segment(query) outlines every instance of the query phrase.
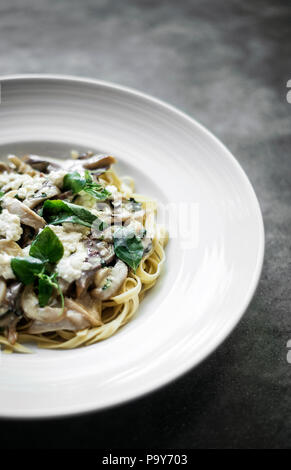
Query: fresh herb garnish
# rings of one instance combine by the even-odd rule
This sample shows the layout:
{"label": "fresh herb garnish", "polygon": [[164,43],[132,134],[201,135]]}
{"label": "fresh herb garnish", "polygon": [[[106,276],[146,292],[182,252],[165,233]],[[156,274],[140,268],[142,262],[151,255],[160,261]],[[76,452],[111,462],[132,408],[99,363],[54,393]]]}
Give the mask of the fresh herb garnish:
{"label": "fresh herb garnish", "polygon": [[55,287],[56,291],[57,290],[61,298],[62,311],[64,308],[64,297],[61,289],[58,282],[57,277],[57,273],[54,273],[50,275],[43,273],[39,275],[38,288],[38,295],[39,303],[40,307],[43,307],[47,305]]}
{"label": "fresh herb garnish", "polygon": [[11,260],[11,267],[17,279],[26,285],[32,284],[37,276],[42,272],[44,267],[44,262],[41,260],[36,258],[30,257],[16,257]]}
{"label": "fresh herb garnish", "polygon": [[32,244],[30,250],[28,257],[16,257],[11,260],[11,267],[17,279],[26,285],[37,283],[39,304],[41,308],[47,305],[52,295],[54,287],[58,291],[61,298],[62,308],[64,307],[64,301],[63,294],[57,280],[57,273],[51,273],[51,263],[56,263],[63,257],[64,249],[62,244],[55,233],[47,226],[36,238]]}
{"label": "fresh herb garnish", "polygon": [[139,265],[144,253],[144,249],[141,240],[135,233],[133,230],[124,227],[117,230],[114,235],[114,247],[116,256],[130,266],[135,272]]}
{"label": "fresh herb garnish", "polygon": [[107,290],[111,285],[112,283],[112,279],[108,278],[107,278],[105,283],[102,288],[103,291]]}
{"label": "fresh herb garnish", "polygon": [[79,193],[79,192],[83,191],[89,194],[96,199],[100,201],[103,201],[107,199],[111,196],[111,193],[104,188],[101,184],[94,182],[90,173],[87,169],[85,172],[85,178],[82,178],[80,174],[77,172],[70,173],[65,176],[63,182],[63,190],[71,190],[75,194]]}
{"label": "fresh herb garnish", "polygon": [[100,220],[97,216],[94,215],[89,211],[81,206],[73,204],[60,200],[49,200],[44,203],[42,215],[50,224],[55,225],[64,223],[68,223],[79,224],[91,228],[93,223],[96,228],[101,231],[106,227],[106,224]]}
{"label": "fresh herb garnish", "polygon": [[56,263],[63,257],[64,253],[64,249],[62,244],[57,236],[51,228],[45,227],[36,238],[32,244],[29,252],[29,256],[40,259],[46,262]]}

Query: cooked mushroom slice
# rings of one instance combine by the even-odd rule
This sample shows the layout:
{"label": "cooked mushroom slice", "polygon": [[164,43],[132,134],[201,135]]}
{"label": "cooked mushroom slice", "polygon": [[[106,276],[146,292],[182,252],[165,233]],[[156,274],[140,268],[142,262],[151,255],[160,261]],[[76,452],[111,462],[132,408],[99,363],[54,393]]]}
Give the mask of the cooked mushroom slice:
{"label": "cooked mushroom slice", "polygon": [[0,328],[3,328],[7,327],[15,320],[16,316],[13,312],[7,311],[3,314],[0,314]]}
{"label": "cooked mushroom slice", "polygon": [[59,194],[58,195],[51,198],[51,199],[66,200],[71,201],[74,197],[74,195],[72,191],[70,190]]}
{"label": "cooked mushroom slice", "polygon": [[64,318],[65,314],[65,310],[56,307],[48,306],[41,308],[39,304],[38,300],[33,290],[33,286],[26,286],[22,294],[21,299],[21,306],[27,318],[47,323],[55,322],[59,322]]}
{"label": "cooked mushroom slice", "polygon": [[19,173],[23,174],[27,174],[31,176],[34,176],[39,173],[40,172],[38,172],[31,168],[31,166],[26,164],[26,163],[16,156],[14,155],[9,155],[8,158],[9,162],[14,166]]}
{"label": "cooked mushroom slice", "polygon": [[13,257],[20,256],[21,256],[23,252],[19,245],[16,242],[12,241],[4,240],[0,240],[0,253],[5,253],[9,255],[10,256],[15,256]]}
{"label": "cooked mushroom slice", "polygon": [[82,162],[84,168],[86,169],[93,170],[101,168],[109,167],[113,164],[117,162],[115,158],[111,156],[101,155],[93,155],[93,156],[87,159]]}
{"label": "cooked mushroom slice", "polygon": [[97,287],[91,291],[92,295],[97,298],[101,300],[106,300],[112,297],[117,294],[120,289],[126,278],[128,273],[128,269],[126,264],[122,261],[118,260],[114,267],[107,268],[103,269],[98,272],[95,278],[95,283]]}
{"label": "cooked mushroom slice", "polygon": [[7,209],[10,213],[15,214],[19,216],[23,224],[32,227],[36,230],[43,228],[46,224],[45,220],[34,212],[28,207],[17,199],[13,198],[5,198],[2,204],[3,207]]}
{"label": "cooked mushroom slice", "polygon": [[102,325],[101,314],[101,301],[96,301],[87,291],[86,294],[76,301],[69,298],[65,298],[65,305],[69,311],[73,311],[81,313],[85,319],[89,321],[92,326],[98,326]]}
{"label": "cooked mushroom slice", "polygon": [[82,294],[86,292],[92,283],[93,283],[96,270],[97,269],[93,269],[88,271],[83,272],[81,276],[76,282],[76,292],[77,298],[81,298]]}
{"label": "cooked mushroom slice", "polygon": [[23,225],[23,233],[20,240],[18,242],[22,248],[24,248],[32,243],[33,240],[35,236],[35,230],[31,227]]}
{"label": "cooked mushroom slice", "polygon": [[6,311],[5,309],[4,312],[1,312],[1,310],[3,307],[3,303],[6,299],[6,295],[7,289],[6,282],[4,280],[0,279],[0,316],[1,314],[1,313],[5,313]]}
{"label": "cooked mushroom slice", "polygon": [[24,288],[24,285],[20,282],[16,281],[12,281],[7,288],[6,299],[9,309],[17,313],[18,314],[20,310],[21,293]]}
{"label": "cooked mushroom slice", "polygon": [[5,163],[1,162],[0,163],[0,173],[5,171],[9,172],[10,170],[9,168]]}
{"label": "cooked mushroom slice", "polygon": [[59,164],[45,160],[36,155],[26,155],[23,157],[23,161],[31,167],[36,170],[43,173],[51,173],[49,172],[62,168]]}
{"label": "cooked mushroom slice", "polygon": [[53,185],[48,182],[46,182],[39,191],[38,191],[31,197],[24,200],[23,203],[28,207],[32,209],[39,205],[41,203],[48,199],[54,198],[55,197],[59,195],[61,191],[57,187]]}
{"label": "cooked mushroom slice", "polygon": [[45,323],[37,320],[33,321],[28,331],[28,333],[32,334],[36,334],[59,331],[63,330],[72,331],[78,331],[82,330],[91,326],[90,322],[80,313],[73,310],[68,310],[65,317],[60,321],[56,323]]}
{"label": "cooked mushroom slice", "polygon": [[115,254],[113,245],[108,243],[104,241],[97,241],[93,238],[89,237],[86,243],[88,250],[88,258],[87,260],[92,266],[95,270],[105,266],[109,264],[114,258]]}
{"label": "cooked mushroom slice", "polygon": [[[20,310],[19,306],[20,296],[21,291],[23,287],[21,283],[16,281],[9,284],[9,288],[2,278],[0,281],[0,317],[2,322],[2,326],[9,326],[8,317],[6,318],[9,312],[15,314],[19,320],[22,314],[19,314]],[[4,316],[5,314],[5,320]]]}
{"label": "cooked mushroom slice", "polygon": [[20,321],[21,317],[18,316],[13,312],[8,311],[6,314],[0,317],[0,328],[5,328],[5,329],[4,333],[8,340],[12,345],[16,342],[17,338],[16,326],[19,321]]}
{"label": "cooked mushroom slice", "polygon": [[71,153],[71,157],[76,160],[82,160],[87,159],[93,156],[94,154],[95,153],[91,151],[83,152],[85,153],[80,153],[76,151],[72,151]]}

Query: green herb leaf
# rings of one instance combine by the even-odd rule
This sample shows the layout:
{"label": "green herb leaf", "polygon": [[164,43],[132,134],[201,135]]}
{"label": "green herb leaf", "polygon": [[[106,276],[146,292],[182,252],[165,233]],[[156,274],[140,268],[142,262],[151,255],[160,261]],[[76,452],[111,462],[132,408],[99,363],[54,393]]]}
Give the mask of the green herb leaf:
{"label": "green herb leaf", "polygon": [[107,199],[111,196],[111,193],[104,188],[101,184],[94,182],[88,170],[85,170],[85,179],[81,177],[81,175],[77,172],[70,173],[65,176],[63,182],[63,188],[66,190],[71,190],[75,194],[79,193],[81,190],[89,194],[99,201],[103,201]]}
{"label": "green herb leaf", "polygon": [[84,188],[86,184],[86,180],[81,178],[80,174],[78,172],[74,172],[72,173],[66,174],[63,181],[63,189],[67,191],[67,190],[71,190],[74,194],[78,193]]}
{"label": "green herb leaf", "polygon": [[83,225],[87,227],[91,228],[93,223],[97,226],[99,230],[103,230],[106,224],[103,223],[98,217],[94,215],[89,211],[85,209],[81,206],[73,204],[60,200],[49,200],[44,203],[43,210],[43,216],[50,224],[55,225],[61,224],[66,222]]}
{"label": "green herb leaf", "polygon": [[62,309],[64,309],[64,297],[58,282],[57,277],[57,273],[56,273],[49,275],[44,273],[40,273],[38,277],[39,277],[38,286],[38,295],[39,303],[40,307],[45,307],[48,303],[50,299],[53,292],[53,289],[55,289],[59,292],[60,298],[61,296]]}
{"label": "green herb leaf", "polygon": [[38,298],[40,307],[44,307],[48,304],[53,292],[53,285],[46,279],[50,276],[44,275],[46,274],[42,274],[39,276],[38,287]]}
{"label": "green herb leaf", "polygon": [[32,284],[34,281],[36,276],[42,272],[45,268],[45,263],[41,260],[36,258],[30,257],[16,257],[11,260],[11,267],[17,279],[26,285]]}
{"label": "green herb leaf", "polygon": [[120,228],[115,232],[114,237],[114,247],[116,256],[130,266],[135,272],[139,265],[144,253],[144,249],[140,238],[136,236],[133,230],[126,228]]}
{"label": "green herb leaf", "polygon": [[99,184],[91,183],[93,184],[88,184],[84,187],[83,191],[84,191],[92,196],[96,199],[100,201],[104,201],[110,197],[111,195],[112,194],[100,185]]}
{"label": "green herb leaf", "polygon": [[44,261],[47,261],[51,263],[56,263],[62,258],[64,254],[64,250],[63,246],[61,242],[55,233],[49,227],[45,227],[39,234],[34,241],[31,246],[29,254],[33,257],[38,258]]}

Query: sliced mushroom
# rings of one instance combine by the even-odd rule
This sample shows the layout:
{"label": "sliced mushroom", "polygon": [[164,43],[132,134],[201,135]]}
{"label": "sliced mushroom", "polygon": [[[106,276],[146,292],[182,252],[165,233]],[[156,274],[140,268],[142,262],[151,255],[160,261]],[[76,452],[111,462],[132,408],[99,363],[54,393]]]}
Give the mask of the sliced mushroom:
{"label": "sliced mushroom", "polygon": [[5,171],[9,172],[10,170],[9,168],[5,163],[1,162],[0,163],[0,173]]}
{"label": "sliced mushroom", "polygon": [[100,155],[93,155],[93,156],[89,158],[83,162],[83,166],[85,169],[94,170],[100,168],[110,167],[112,164],[116,163],[116,159],[112,156]]}
{"label": "sliced mushroom", "polygon": [[22,283],[18,281],[14,281],[9,284],[9,285],[7,289],[6,299],[10,310],[17,311],[19,310],[20,302],[20,295],[24,287]]}
{"label": "sliced mushroom", "polygon": [[115,254],[113,245],[108,243],[105,241],[96,241],[93,237],[89,237],[86,242],[86,245],[88,249],[88,258],[87,260],[92,266],[95,270],[105,266],[109,264],[114,258]]}
{"label": "sliced mushroom", "polygon": [[48,199],[51,199],[59,195],[61,191],[57,187],[52,184],[48,182],[46,182],[42,187],[41,189],[36,192],[33,196],[24,200],[23,203],[28,207],[32,209],[34,208]]}
{"label": "sliced mushroom", "polygon": [[19,216],[22,224],[32,227],[36,230],[43,228],[46,224],[45,220],[34,212],[28,207],[17,199],[8,197],[3,200],[2,206],[7,209],[10,213],[15,214]]}
{"label": "sliced mushroom", "polygon": [[122,261],[118,260],[114,267],[106,268],[105,267],[106,271],[100,270],[97,275],[97,278],[95,278],[95,282],[97,287],[91,291],[92,295],[98,299],[102,300],[106,300],[112,297],[117,294],[120,289],[126,278],[128,273],[128,269],[126,264]]}
{"label": "sliced mushroom", "polygon": [[86,271],[82,273],[81,277],[76,281],[76,294],[77,298],[80,298],[84,292],[86,292],[92,283],[93,283],[96,270],[97,269],[93,269],[93,270]]}
{"label": "sliced mushroom", "polygon": [[4,240],[0,240],[0,253],[2,253],[2,252],[7,254],[10,256],[15,256],[13,257],[20,256],[24,253],[20,247],[16,242],[12,241]]}
{"label": "sliced mushroom", "polygon": [[25,287],[21,297],[21,306],[27,318],[40,321],[46,323],[52,323],[50,322],[58,323],[64,318],[65,314],[65,309],[49,306],[42,308],[40,306],[37,298],[33,290],[33,286],[30,285]]}
{"label": "sliced mushroom", "polygon": [[80,313],[73,310],[68,310],[65,317],[61,321],[52,323],[45,323],[37,320],[33,321],[28,331],[28,333],[32,334],[36,334],[52,332],[64,330],[71,331],[78,331],[82,330],[91,326],[89,321]]}
{"label": "sliced mushroom", "polygon": [[3,279],[0,279],[0,316],[1,316],[9,312],[17,313],[17,316],[21,316],[20,311],[20,295],[23,288],[22,282],[15,281],[11,282],[8,286]]}
{"label": "sliced mushroom", "polygon": [[85,153],[80,153],[76,151],[72,151],[71,153],[71,157],[75,160],[82,160],[87,159],[93,156],[94,154],[95,153],[91,151],[83,152]]}
{"label": "sliced mushroom", "polygon": [[0,279],[0,315],[7,312],[5,304],[4,306],[3,303],[4,303],[6,299],[6,295],[7,289],[6,282],[2,279]]}
{"label": "sliced mushroom", "polygon": [[18,242],[22,248],[24,248],[32,243],[33,240],[35,236],[35,232],[33,228],[26,225],[24,225],[23,228],[23,233],[20,240]]}
{"label": "sliced mushroom", "polygon": [[56,199],[61,200],[66,200],[71,201],[74,197],[74,195],[72,191],[70,190],[59,194],[58,195],[51,198],[52,200]]}
{"label": "sliced mushroom", "polygon": [[9,162],[14,166],[19,173],[23,174],[27,174],[31,176],[34,176],[39,173],[40,172],[38,172],[31,168],[31,166],[26,164],[26,163],[16,156],[14,155],[9,155],[8,158]]}
{"label": "sliced mushroom", "polygon": [[61,168],[61,165],[58,164],[54,162],[47,161],[36,155],[26,155],[23,157],[23,161],[35,170],[45,173],[50,173],[50,172]]}
{"label": "sliced mushroom", "polygon": [[82,314],[85,319],[89,321],[92,326],[98,326],[102,325],[101,314],[101,302],[96,301],[90,294],[91,293],[86,292],[86,294],[76,301],[72,299],[68,298],[65,299],[65,305],[69,311],[74,311]]}

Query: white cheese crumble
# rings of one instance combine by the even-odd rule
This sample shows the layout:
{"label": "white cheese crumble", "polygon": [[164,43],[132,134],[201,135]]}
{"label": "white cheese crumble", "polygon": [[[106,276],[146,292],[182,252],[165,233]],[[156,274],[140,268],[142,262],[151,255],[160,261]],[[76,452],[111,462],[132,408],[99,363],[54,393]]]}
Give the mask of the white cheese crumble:
{"label": "white cheese crumble", "polygon": [[12,190],[17,190],[23,185],[29,185],[33,179],[32,177],[26,174],[19,174],[12,172],[10,173],[6,171],[0,174],[0,187],[2,191],[6,192]]}
{"label": "white cheese crumble", "polygon": [[45,177],[36,176],[32,177],[28,175],[22,175],[28,177],[21,187],[18,189],[18,193],[17,194],[20,199],[27,199],[31,197],[37,192],[41,190],[44,185],[46,181]]}
{"label": "white cheese crumble", "polygon": [[17,241],[20,239],[23,232],[20,219],[17,215],[13,214],[10,213],[7,209],[3,209],[1,214],[0,215],[0,237],[2,237],[10,241]]}
{"label": "white cheese crumble", "polygon": [[48,178],[52,184],[60,188],[62,188],[63,184],[63,180],[65,176],[68,172],[65,170],[55,170],[57,171],[52,171],[48,176]]}
{"label": "white cheese crumble", "polygon": [[82,272],[93,268],[89,263],[84,261],[88,257],[88,252],[86,248],[83,243],[79,243],[76,252],[67,257],[63,257],[57,265],[56,270],[61,278],[70,283],[80,278]]}
{"label": "white cheese crumble", "polygon": [[15,279],[15,276],[12,270],[11,265],[11,260],[13,257],[7,254],[2,252],[1,254],[0,252],[0,267],[1,275],[4,279],[8,280],[11,279]]}

